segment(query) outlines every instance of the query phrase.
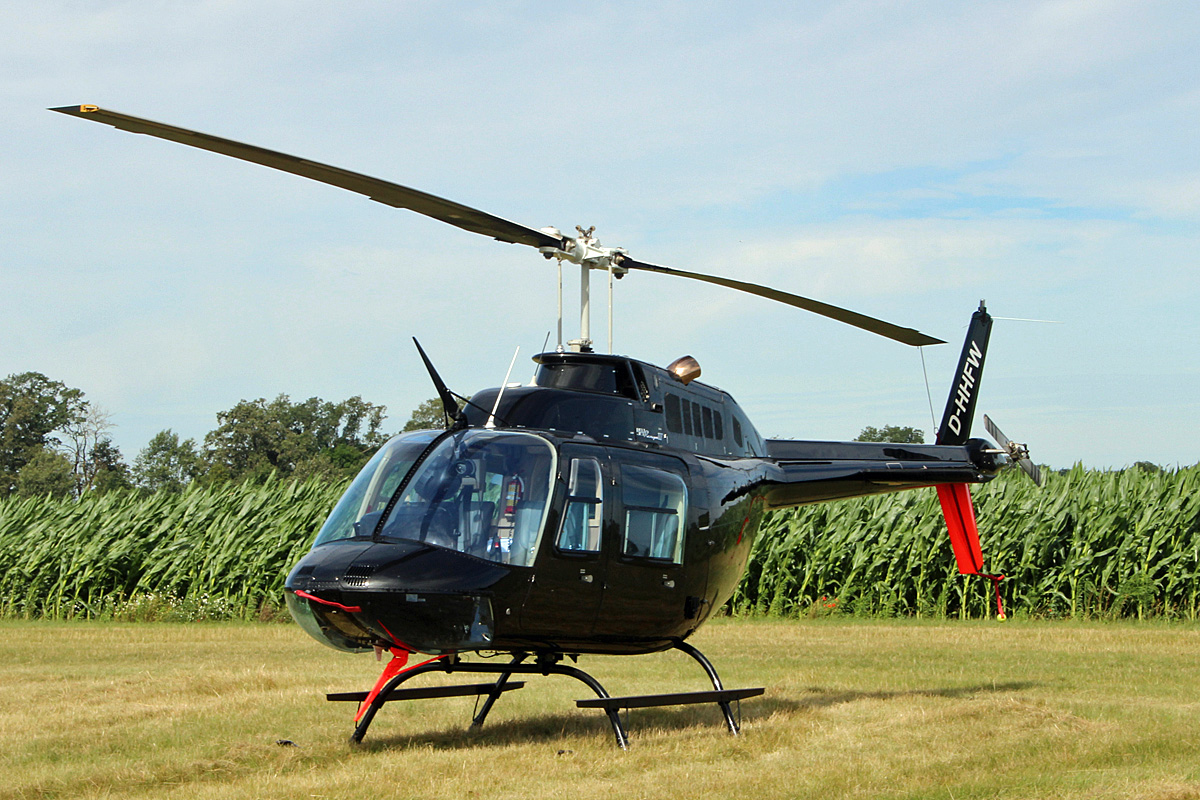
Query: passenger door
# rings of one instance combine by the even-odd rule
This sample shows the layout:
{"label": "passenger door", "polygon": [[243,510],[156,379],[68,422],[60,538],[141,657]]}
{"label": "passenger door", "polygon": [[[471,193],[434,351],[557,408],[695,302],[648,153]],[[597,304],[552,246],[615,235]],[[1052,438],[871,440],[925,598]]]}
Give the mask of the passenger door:
{"label": "passenger door", "polygon": [[620,453],[617,471],[619,504],[616,522],[605,544],[608,558],[606,586],[596,630],[598,635],[653,639],[677,625],[683,617],[685,586],[683,565],[688,514],[687,467],[681,460],[667,456],[629,451]]}

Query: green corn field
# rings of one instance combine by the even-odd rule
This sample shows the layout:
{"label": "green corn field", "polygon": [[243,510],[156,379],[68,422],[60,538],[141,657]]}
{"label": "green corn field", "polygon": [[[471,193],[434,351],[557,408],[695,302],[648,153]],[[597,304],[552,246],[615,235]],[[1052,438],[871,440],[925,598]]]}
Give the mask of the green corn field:
{"label": "green corn field", "polygon": [[[253,618],[279,610],[286,571],[304,552],[345,485],[271,480],[265,483],[191,488],[181,494],[113,493],[71,501],[11,498],[0,502],[0,617],[162,619]],[[1007,613],[1076,618],[1153,617],[1196,619],[1200,609],[1200,466],[1165,472],[1073,470],[1049,475],[1040,491],[1016,472],[972,489],[988,571],[1008,576],[999,586]],[[978,617],[996,613],[991,582],[958,574],[935,492],[922,490],[796,508],[766,517],[746,575],[728,609],[738,614]]]}
{"label": "green corn field", "polygon": [[[1196,619],[1200,608],[1200,465],[1156,474],[1138,470],[1103,472],[1075,468],[1063,474],[1049,473],[1041,490],[1017,472],[1008,472],[991,483],[971,488],[987,571],[1006,576],[999,586],[1007,613],[1073,618],[1158,617]],[[986,578],[959,576],[935,492],[920,490],[791,509],[766,518],[746,575],[731,603],[733,612],[781,615],[818,615],[832,612],[879,616],[901,615],[978,617],[996,613],[993,585]]]}
{"label": "green corn field", "polygon": [[181,619],[251,617],[282,606],[282,588],[287,569],[308,549],[317,530],[346,485],[270,480],[262,484],[226,484],[214,487],[192,487],[180,494],[120,492],[63,501],[33,498],[0,500],[0,616],[67,618],[118,615]]}

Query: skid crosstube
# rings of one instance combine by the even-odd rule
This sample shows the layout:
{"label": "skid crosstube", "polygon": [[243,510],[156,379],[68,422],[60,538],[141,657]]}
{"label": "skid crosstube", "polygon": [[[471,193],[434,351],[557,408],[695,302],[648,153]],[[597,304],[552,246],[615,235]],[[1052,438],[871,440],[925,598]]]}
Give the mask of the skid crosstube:
{"label": "skid crosstube", "polygon": [[[401,671],[385,683],[372,698],[370,691],[327,694],[327,700],[362,702],[370,698],[370,704],[362,709],[351,742],[361,742],[380,707],[389,701],[461,696],[485,697],[484,703],[472,720],[472,727],[481,727],[496,700],[505,692],[521,688],[525,685],[523,681],[509,682],[512,675],[564,675],[586,684],[597,697],[576,701],[577,708],[602,708],[608,717],[617,745],[623,749],[628,749],[628,735],[618,712],[623,709],[706,703],[716,703],[721,708],[729,733],[736,734],[741,730],[730,704],[765,693],[763,688],[725,690],[711,662],[698,650],[682,641],[673,646],[693,658],[703,667],[713,686],[713,691],[690,692],[619,697],[612,697],[594,677],[580,669],[560,663],[564,654],[539,654],[537,662],[525,663],[531,654],[518,651],[508,664],[464,662],[453,659],[439,659]],[[400,689],[401,684],[427,672],[493,674],[498,676],[496,682],[408,689]]]}

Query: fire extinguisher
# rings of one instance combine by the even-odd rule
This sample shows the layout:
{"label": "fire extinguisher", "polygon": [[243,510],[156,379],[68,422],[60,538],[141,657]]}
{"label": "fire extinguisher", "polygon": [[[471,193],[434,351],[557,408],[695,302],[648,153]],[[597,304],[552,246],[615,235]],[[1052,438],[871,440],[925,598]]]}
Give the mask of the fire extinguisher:
{"label": "fire extinguisher", "polygon": [[516,507],[523,499],[525,490],[523,482],[520,476],[514,475],[506,483],[504,495],[504,515],[511,516],[515,514]]}

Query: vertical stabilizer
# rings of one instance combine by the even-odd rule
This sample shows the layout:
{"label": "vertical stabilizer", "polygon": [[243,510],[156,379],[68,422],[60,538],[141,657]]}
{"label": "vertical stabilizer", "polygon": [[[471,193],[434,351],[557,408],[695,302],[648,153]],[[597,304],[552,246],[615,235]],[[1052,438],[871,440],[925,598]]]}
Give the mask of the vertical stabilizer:
{"label": "vertical stabilizer", "polygon": [[992,320],[981,300],[979,308],[972,316],[951,390],[937,435],[936,443],[944,445],[963,445],[969,437],[976,404],[982,371],[992,324]]}

